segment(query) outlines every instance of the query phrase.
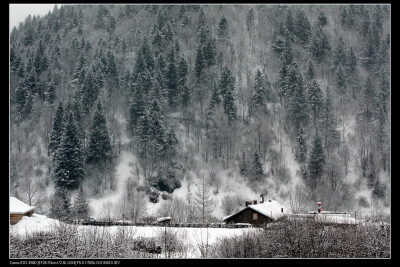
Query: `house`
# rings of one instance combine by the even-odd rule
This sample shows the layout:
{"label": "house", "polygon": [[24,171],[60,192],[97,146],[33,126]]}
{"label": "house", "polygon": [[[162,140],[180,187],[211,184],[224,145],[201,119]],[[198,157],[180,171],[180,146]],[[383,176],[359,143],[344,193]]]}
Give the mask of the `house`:
{"label": "house", "polygon": [[239,211],[224,218],[223,217],[223,222],[227,223],[235,223],[233,224],[242,223],[249,223],[255,225],[266,224],[271,222],[287,214],[289,214],[289,210],[276,201],[274,200],[265,201],[263,196],[261,202],[257,205],[257,200],[249,201],[245,201],[245,207]]}
{"label": "house", "polygon": [[29,206],[29,205],[21,201],[14,197],[10,197],[10,207],[9,205],[10,211],[10,224],[12,224],[12,225],[17,223],[21,220],[23,216],[29,216],[29,217],[33,214],[36,207]]}

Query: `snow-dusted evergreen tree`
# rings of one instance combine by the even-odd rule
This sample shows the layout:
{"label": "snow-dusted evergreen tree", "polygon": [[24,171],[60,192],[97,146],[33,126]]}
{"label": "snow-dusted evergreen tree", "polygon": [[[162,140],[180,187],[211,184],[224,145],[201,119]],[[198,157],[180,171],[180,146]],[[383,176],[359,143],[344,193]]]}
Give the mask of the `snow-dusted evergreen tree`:
{"label": "snow-dusted evergreen tree", "polygon": [[255,112],[261,112],[266,113],[267,111],[267,91],[265,83],[260,70],[257,70],[257,72],[255,78],[255,82],[249,106],[249,111],[251,115]]}
{"label": "snow-dusted evergreen tree", "polygon": [[309,21],[304,11],[300,9],[296,12],[295,31],[295,33],[297,37],[303,45],[307,44],[308,43],[311,36],[312,31],[311,30],[311,26]]}
{"label": "snow-dusted evergreen tree", "polygon": [[45,98],[47,102],[51,105],[53,105],[55,101],[56,97],[56,86],[54,81],[50,69],[48,72],[45,91]]}
{"label": "snow-dusted evergreen tree", "polygon": [[64,118],[62,102],[60,102],[56,112],[55,118],[54,119],[53,126],[50,138],[49,144],[49,148],[50,156],[51,154],[53,160],[57,160],[58,158],[58,154],[60,149],[62,137],[64,129],[64,122],[63,120]]}
{"label": "snow-dusted evergreen tree", "polygon": [[296,129],[301,125],[305,126],[309,120],[309,109],[306,97],[304,85],[302,77],[298,68],[297,64],[294,63],[291,67],[289,71],[287,82],[288,90],[290,94],[289,105],[289,111],[288,116],[290,120],[294,125]]}
{"label": "snow-dusted evergreen tree", "polygon": [[234,77],[231,71],[228,67],[224,67],[221,72],[219,83],[219,90],[221,93],[225,114],[226,114],[228,118],[229,124],[237,118],[237,111],[235,91],[235,82]]}
{"label": "snow-dusted evergreen tree", "polygon": [[321,27],[318,27],[312,37],[310,44],[310,50],[316,62],[319,64],[323,63],[329,55],[330,49],[331,51],[331,46],[327,37],[324,31]]}
{"label": "snow-dusted evergreen tree", "polygon": [[307,159],[307,142],[303,127],[300,127],[297,134],[296,141],[296,160],[301,163],[305,163]]}
{"label": "snow-dusted evergreen tree", "polygon": [[309,84],[308,82],[308,101],[310,105],[311,113],[313,120],[314,124],[316,124],[319,118],[320,114],[320,110],[322,109],[323,103],[323,98],[322,91],[318,83],[314,78]]}
{"label": "snow-dusted evergreen tree", "polygon": [[74,202],[73,208],[73,212],[74,218],[81,219],[87,219],[89,216],[90,209],[89,204],[87,199],[86,194],[81,185],[78,192],[78,193]]}
{"label": "snow-dusted evergreen tree", "polygon": [[86,70],[86,60],[83,52],[80,55],[72,76],[73,80],[72,82],[78,86],[79,88],[83,83],[85,78]]}
{"label": "snow-dusted evergreen tree", "polygon": [[342,37],[339,37],[339,39],[336,47],[333,53],[332,62],[332,69],[335,70],[340,66],[345,66],[346,62],[346,58],[345,45]]}
{"label": "snow-dusted evergreen tree", "polygon": [[306,181],[308,186],[312,193],[315,191],[317,184],[321,182],[323,174],[325,163],[325,156],[322,144],[322,140],[318,131],[317,129],[312,145],[312,149],[309,156],[307,169],[308,167],[308,181]]}
{"label": "snow-dusted evergreen tree", "polygon": [[308,82],[314,79],[315,79],[315,69],[314,65],[310,59],[309,64],[309,65],[306,72],[305,79]]}
{"label": "snow-dusted evergreen tree", "polygon": [[179,94],[178,87],[178,76],[175,51],[172,47],[168,54],[166,72],[166,83],[168,90],[168,101],[171,106],[175,106],[178,101]]}
{"label": "snow-dusted evergreen tree", "polygon": [[328,24],[328,20],[324,11],[320,11],[318,14],[318,26],[323,27],[327,25]]}
{"label": "snow-dusted evergreen tree", "polygon": [[219,22],[218,27],[218,36],[219,40],[224,41],[228,38],[229,34],[229,28],[228,21],[225,16],[222,16],[222,17]]}
{"label": "snow-dusted evergreen tree", "polygon": [[257,150],[255,150],[253,156],[253,162],[252,171],[252,175],[254,175],[255,176],[250,178],[254,180],[260,182],[260,180],[264,174],[263,165],[262,165],[259,153]]}
{"label": "snow-dusted evergreen tree", "polygon": [[248,169],[246,159],[245,153],[243,150],[242,154],[242,158],[239,165],[240,173],[242,176],[247,177],[248,175]]}
{"label": "snow-dusted evergreen tree", "polygon": [[72,190],[78,188],[84,176],[84,168],[83,153],[81,144],[76,127],[74,118],[72,112],[70,112],[65,126],[64,131],[59,150],[59,154],[57,158],[57,163],[55,171],[55,182],[57,186],[63,189]]}
{"label": "snow-dusted evergreen tree", "polygon": [[88,114],[91,108],[95,102],[96,102],[100,92],[101,87],[101,81],[99,84],[98,76],[99,78],[98,70],[99,71],[93,63],[88,69],[83,82],[82,93],[82,105],[86,114]]}
{"label": "snow-dusted evergreen tree", "polygon": [[340,134],[337,128],[337,123],[336,118],[334,114],[332,99],[331,94],[329,88],[326,88],[326,94],[324,104],[321,114],[320,125],[320,130],[322,138],[324,143],[324,147],[328,150],[333,146],[339,143],[340,139]]}
{"label": "snow-dusted evergreen tree", "polygon": [[101,102],[98,102],[97,109],[94,113],[89,135],[89,139],[86,154],[86,162],[90,164],[98,165],[102,165],[111,161],[112,157],[112,150],[110,138],[106,120],[105,116],[103,112]]}
{"label": "snow-dusted evergreen tree", "polygon": [[166,156],[169,158],[174,158],[177,153],[179,144],[179,142],[176,136],[176,134],[173,125],[170,125],[169,129],[167,133],[166,140]]}
{"label": "snow-dusted evergreen tree", "polygon": [[51,217],[57,219],[62,220],[66,220],[70,219],[71,213],[71,208],[70,195],[69,191],[61,187],[56,187],[56,190],[50,202],[50,213]]}
{"label": "snow-dusted evergreen tree", "polygon": [[361,115],[364,120],[369,124],[371,122],[374,111],[374,102],[375,96],[374,85],[372,82],[371,77],[368,77],[365,83],[364,89],[362,93],[361,110]]}
{"label": "snow-dusted evergreen tree", "polygon": [[201,46],[199,44],[197,51],[195,61],[194,71],[196,75],[197,80],[200,80],[201,78],[202,72],[205,66],[204,58],[203,54],[203,50]]}

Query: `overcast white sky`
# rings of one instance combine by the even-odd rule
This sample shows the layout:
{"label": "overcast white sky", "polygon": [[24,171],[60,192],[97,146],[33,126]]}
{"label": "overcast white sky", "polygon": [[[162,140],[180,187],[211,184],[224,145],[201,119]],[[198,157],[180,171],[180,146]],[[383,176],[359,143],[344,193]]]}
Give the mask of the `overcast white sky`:
{"label": "overcast white sky", "polygon": [[17,28],[19,23],[24,21],[26,17],[27,17],[30,13],[33,18],[33,15],[38,15],[42,16],[47,15],[48,11],[53,10],[55,4],[9,4],[9,12],[10,16],[9,27],[10,31],[15,25]]}

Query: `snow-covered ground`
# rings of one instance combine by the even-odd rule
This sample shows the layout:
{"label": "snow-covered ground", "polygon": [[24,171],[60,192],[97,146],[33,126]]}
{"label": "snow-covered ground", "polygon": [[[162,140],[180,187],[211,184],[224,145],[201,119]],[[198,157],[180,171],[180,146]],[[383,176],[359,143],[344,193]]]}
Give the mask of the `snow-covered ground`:
{"label": "snow-covered ground", "polygon": [[[214,244],[217,240],[221,238],[238,236],[244,233],[260,231],[258,228],[192,228],[170,227],[148,226],[112,226],[108,227],[94,226],[78,226],[78,231],[90,231],[100,227],[111,234],[115,234],[123,228],[132,230],[133,237],[158,238],[165,231],[172,233],[190,250],[187,255],[194,258],[201,257],[200,247]],[[10,226],[10,232],[23,237],[27,234],[37,232],[49,232],[61,223],[60,221],[49,218],[43,215],[33,214],[32,217],[23,216],[22,220],[16,224]]]}
{"label": "snow-covered ground", "polygon": [[44,215],[41,215],[34,213],[31,217],[23,216],[21,220],[18,223],[14,225],[10,225],[10,231],[11,233],[19,235],[24,236],[27,234],[37,232],[46,232],[50,231],[55,227],[59,225],[60,223],[59,221],[48,217]]}

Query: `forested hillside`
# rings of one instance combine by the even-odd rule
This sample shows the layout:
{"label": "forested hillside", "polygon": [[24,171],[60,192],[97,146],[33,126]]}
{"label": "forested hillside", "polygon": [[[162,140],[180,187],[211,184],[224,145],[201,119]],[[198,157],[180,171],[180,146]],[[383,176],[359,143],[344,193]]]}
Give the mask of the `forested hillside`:
{"label": "forested hillside", "polygon": [[10,33],[10,194],[38,208],[38,212],[54,218],[85,218],[90,215],[120,219],[142,220],[153,217],[170,216],[181,222],[215,221],[243,207],[246,199],[258,199],[262,193],[267,199],[276,199],[295,212],[316,211],[316,202],[321,201],[325,210],[355,212],[366,216],[381,215],[390,210],[390,144],[391,134],[390,81],[390,5],[56,5],[53,11],[42,17],[30,16]]}

